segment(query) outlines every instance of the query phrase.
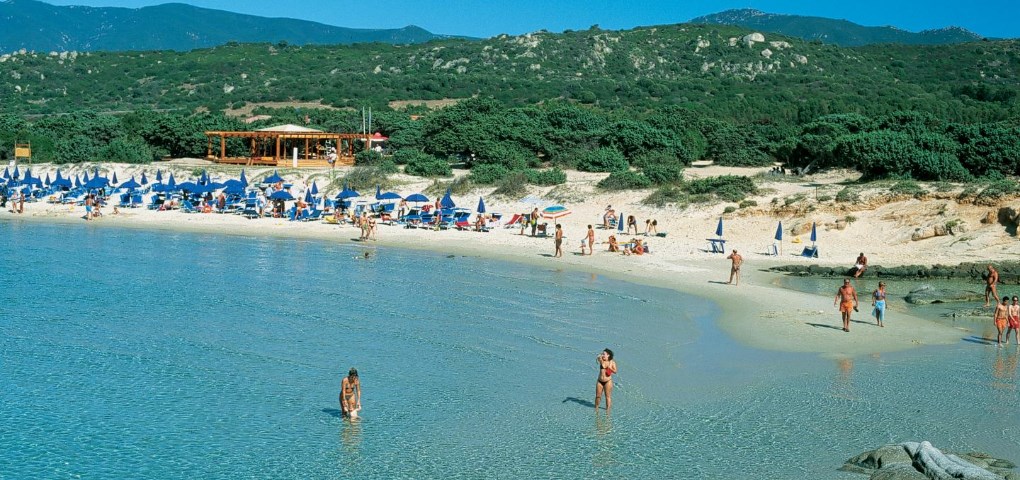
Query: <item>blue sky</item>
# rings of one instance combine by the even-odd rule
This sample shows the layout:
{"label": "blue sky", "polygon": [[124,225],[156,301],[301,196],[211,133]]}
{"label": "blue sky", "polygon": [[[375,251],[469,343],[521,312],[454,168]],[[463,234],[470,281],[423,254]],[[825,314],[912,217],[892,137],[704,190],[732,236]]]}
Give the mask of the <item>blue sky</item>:
{"label": "blue sky", "polygon": [[[660,0],[382,0],[353,2],[345,0],[294,0],[287,2],[276,0],[173,0],[198,6],[263,16],[298,18],[351,28],[395,28],[414,24],[436,33],[488,37],[502,33],[519,34],[544,29],[556,32],[566,29],[584,29],[596,23],[605,29],[624,29],[642,25],[681,23],[698,16],[734,8],[753,8],[772,13],[785,13],[846,19],[866,26],[891,25],[912,31],[955,25],[964,27],[984,36],[1020,38],[1020,0],[976,0],[972,1],[918,0],[795,1],[791,0]],[[76,5],[138,7],[167,3],[171,0],[44,0],[59,5]]]}

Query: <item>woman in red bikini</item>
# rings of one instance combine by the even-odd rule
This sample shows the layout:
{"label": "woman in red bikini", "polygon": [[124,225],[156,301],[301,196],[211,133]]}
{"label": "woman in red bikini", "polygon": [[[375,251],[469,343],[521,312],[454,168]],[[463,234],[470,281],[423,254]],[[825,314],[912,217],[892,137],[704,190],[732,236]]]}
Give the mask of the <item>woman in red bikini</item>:
{"label": "woman in red bikini", "polygon": [[1007,307],[1007,329],[1005,335],[1005,343],[1008,344],[1010,333],[1014,334],[1015,341],[1018,346],[1020,346],[1020,302],[1020,297],[1016,296],[1012,296],[1012,304]]}
{"label": "woman in red bikini", "polygon": [[599,365],[599,374],[596,386],[595,407],[598,410],[603,392],[605,393],[606,401],[606,412],[610,412],[612,405],[612,396],[613,382],[611,376],[617,372],[617,366],[613,358],[613,352],[607,348],[596,357]]}

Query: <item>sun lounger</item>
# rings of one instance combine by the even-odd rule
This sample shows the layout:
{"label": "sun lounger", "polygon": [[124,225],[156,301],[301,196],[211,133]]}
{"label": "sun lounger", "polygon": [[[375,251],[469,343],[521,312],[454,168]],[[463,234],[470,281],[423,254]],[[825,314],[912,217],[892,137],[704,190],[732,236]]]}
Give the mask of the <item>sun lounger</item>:
{"label": "sun lounger", "polygon": [[180,211],[184,213],[200,213],[200,210],[195,207],[190,201],[186,199],[182,199],[180,203]]}
{"label": "sun lounger", "polygon": [[712,253],[725,253],[725,239],[707,239],[709,243],[709,251]]}
{"label": "sun lounger", "polygon": [[321,219],[323,211],[319,209],[314,209],[308,214],[302,218],[302,221],[316,221]]}
{"label": "sun lounger", "polygon": [[809,247],[805,247],[801,254],[801,256],[808,258],[819,258],[819,254],[817,246],[813,246]]}
{"label": "sun lounger", "polygon": [[524,216],[521,214],[514,214],[512,218],[509,221],[505,223],[504,228],[513,228],[519,226],[520,223],[523,222]]}

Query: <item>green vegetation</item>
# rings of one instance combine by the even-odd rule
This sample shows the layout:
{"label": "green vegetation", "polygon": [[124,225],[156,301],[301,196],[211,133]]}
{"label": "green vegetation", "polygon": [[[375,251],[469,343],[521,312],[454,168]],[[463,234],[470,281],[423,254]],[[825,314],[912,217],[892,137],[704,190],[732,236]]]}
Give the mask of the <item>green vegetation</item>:
{"label": "green vegetation", "polygon": [[[450,163],[467,165],[474,185],[499,185],[510,177],[543,187],[565,182],[564,169],[609,173],[600,189],[659,188],[655,200],[695,202],[713,198],[736,203],[755,191],[753,180],[725,180],[704,189],[699,181],[683,182],[683,171],[695,159],[709,159],[720,165],[765,166],[780,160],[791,170],[856,169],[865,180],[968,181],[1020,175],[1020,105],[1015,93],[1020,82],[1019,42],[1001,41],[935,47],[894,45],[844,48],[773,36],[791,45],[773,52],[769,64],[758,49],[728,42],[749,32],[736,27],[683,25],[610,32],[600,30],[494,38],[478,42],[450,39],[422,45],[281,46],[265,44],[234,44],[186,53],[168,51],[105,53],[75,56],[15,55],[0,64],[0,161],[11,157],[13,142],[32,141],[35,161],[59,163],[114,160],[137,163],[163,157],[204,157],[207,130],[249,130],[282,123],[299,123],[329,131],[359,131],[362,105],[375,108],[372,129],[390,137],[391,156],[359,152],[356,163],[384,175],[405,164],[405,173],[427,177],[450,176]],[[338,108],[258,108],[254,111],[273,118],[249,124],[220,111],[266,101],[310,102]],[[464,99],[432,111],[420,106],[391,110],[390,101]],[[228,155],[245,156],[250,146],[235,139],[227,142]],[[835,195],[838,202],[855,202],[860,196],[849,187]],[[1009,189],[989,187],[982,198],[992,198]],[[101,114],[87,108],[122,112]],[[698,48],[699,37],[711,45]]]}
{"label": "green vegetation", "polygon": [[889,192],[895,195],[908,195],[916,198],[920,198],[929,193],[929,192],[921,187],[917,182],[908,180],[898,182],[889,188]]}

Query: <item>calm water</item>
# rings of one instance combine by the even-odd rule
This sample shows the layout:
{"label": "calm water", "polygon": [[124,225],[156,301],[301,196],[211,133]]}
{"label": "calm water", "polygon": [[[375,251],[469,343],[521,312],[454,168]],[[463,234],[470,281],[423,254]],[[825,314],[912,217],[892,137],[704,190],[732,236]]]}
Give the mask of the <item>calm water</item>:
{"label": "calm water", "polygon": [[[87,225],[57,226],[0,221],[0,478],[791,478],[864,478],[835,471],[847,457],[886,442],[924,439],[951,449],[983,451],[1020,461],[1020,425],[1016,352],[961,340],[960,345],[834,362],[810,355],[767,352],[736,345],[714,326],[717,308],[699,298],[578,273],[467,257],[319,242],[124,230]],[[607,345],[615,350],[620,367],[612,418],[594,414],[595,354]],[[364,388],[362,419],[354,423],[338,418],[337,392],[341,375],[352,366],[359,368]],[[367,247],[376,254],[369,260],[358,258]]]}

